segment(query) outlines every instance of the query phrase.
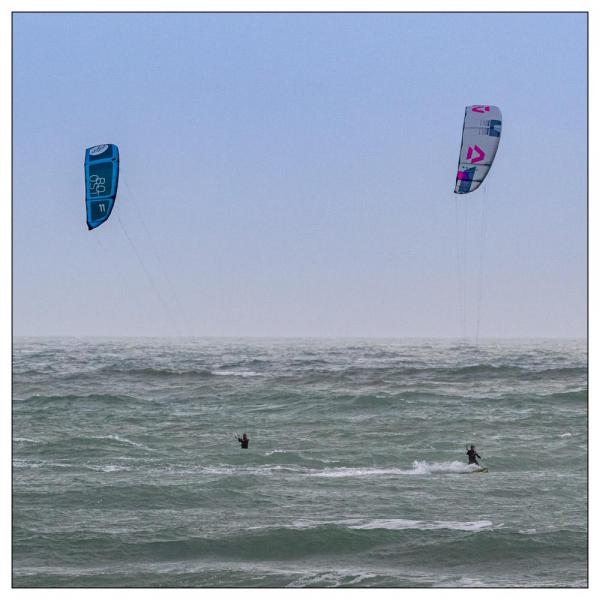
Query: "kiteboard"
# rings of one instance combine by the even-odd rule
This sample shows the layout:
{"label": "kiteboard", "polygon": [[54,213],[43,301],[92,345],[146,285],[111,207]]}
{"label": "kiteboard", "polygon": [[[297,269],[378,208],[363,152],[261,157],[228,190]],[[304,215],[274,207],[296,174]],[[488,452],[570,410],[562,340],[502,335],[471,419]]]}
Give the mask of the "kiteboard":
{"label": "kiteboard", "polygon": [[488,468],[486,467],[480,467],[476,469],[471,471],[469,472],[471,473],[488,473]]}

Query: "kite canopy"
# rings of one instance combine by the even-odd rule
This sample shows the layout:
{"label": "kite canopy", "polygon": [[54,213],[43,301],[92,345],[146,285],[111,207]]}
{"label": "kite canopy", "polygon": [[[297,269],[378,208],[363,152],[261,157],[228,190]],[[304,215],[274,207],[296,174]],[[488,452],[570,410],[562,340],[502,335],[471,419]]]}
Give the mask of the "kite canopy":
{"label": "kite canopy", "polygon": [[466,107],[465,112],[462,140],[455,189],[455,193],[462,194],[472,192],[479,187],[487,175],[494,159],[499,143],[501,133],[502,117],[500,109],[496,106],[484,105],[472,105]]}
{"label": "kite canopy", "polygon": [[107,220],[113,208],[117,192],[119,169],[119,152],[117,146],[113,144],[103,144],[86,149],[85,160],[86,203],[87,219],[87,225],[89,230],[96,228]]}

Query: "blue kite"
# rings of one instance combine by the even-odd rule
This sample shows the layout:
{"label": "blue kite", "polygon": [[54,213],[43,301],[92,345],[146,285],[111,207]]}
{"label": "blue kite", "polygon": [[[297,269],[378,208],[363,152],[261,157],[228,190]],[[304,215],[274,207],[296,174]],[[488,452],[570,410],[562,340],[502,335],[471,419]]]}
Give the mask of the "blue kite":
{"label": "blue kite", "polygon": [[118,147],[113,144],[104,144],[86,148],[85,159],[86,210],[87,214],[87,225],[89,230],[96,228],[108,219],[112,211],[116,199],[119,174],[119,154]]}

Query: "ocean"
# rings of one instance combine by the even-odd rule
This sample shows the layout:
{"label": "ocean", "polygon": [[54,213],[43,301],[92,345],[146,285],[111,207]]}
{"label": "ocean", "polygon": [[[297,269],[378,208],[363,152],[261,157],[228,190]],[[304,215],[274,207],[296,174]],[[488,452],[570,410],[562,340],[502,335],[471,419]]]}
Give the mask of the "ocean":
{"label": "ocean", "polygon": [[[476,345],[447,340],[205,339],[15,338],[13,352],[13,436],[12,537],[13,587],[586,587],[588,582],[587,346],[585,340],[485,340]],[[466,460],[465,445],[475,444],[488,473],[473,473]],[[249,449],[241,449],[236,437],[246,432],[250,440]]]}

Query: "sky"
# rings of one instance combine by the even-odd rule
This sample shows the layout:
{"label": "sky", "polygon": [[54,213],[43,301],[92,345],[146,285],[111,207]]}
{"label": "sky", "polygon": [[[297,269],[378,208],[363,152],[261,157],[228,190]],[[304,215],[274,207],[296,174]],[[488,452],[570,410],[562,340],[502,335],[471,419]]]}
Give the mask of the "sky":
{"label": "sky", "polygon": [[[15,335],[431,337],[585,337],[587,324],[587,15],[581,14],[14,14],[13,20],[13,331]],[[465,105],[498,104],[504,116],[499,151],[484,187],[460,198],[453,193]],[[117,143],[121,157],[119,192],[112,217],[95,231],[86,230],[83,161],[86,146]]]}

